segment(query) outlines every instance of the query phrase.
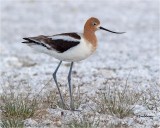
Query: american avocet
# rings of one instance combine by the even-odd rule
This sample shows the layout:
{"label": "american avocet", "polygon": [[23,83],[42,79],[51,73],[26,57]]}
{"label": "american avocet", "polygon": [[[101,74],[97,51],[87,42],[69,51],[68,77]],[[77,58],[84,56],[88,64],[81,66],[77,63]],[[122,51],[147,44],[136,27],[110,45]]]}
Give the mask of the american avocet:
{"label": "american avocet", "polygon": [[89,56],[96,50],[98,42],[96,37],[95,32],[100,29],[103,30],[113,33],[118,34],[122,34],[125,32],[117,32],[111,31],[100,26],[100,22],[97,18],[91,17],[86,22],[84,26],[84,32],[82,33],[73,33],[75,32],[69,33],[64,33],[50,36],[46,36],[42,35],[36,37],[32,37],[22,38],[27,41],[21,43],[26,43],[31,47],[39,51],[40,52],[45,53],[54,57],[60,61],[56,69],[53,74],[53,77],[59,93],[62,103],[63,107],[65,104],[62,95],[60,91],[56,77],[56,74],[62,62],[62,61],[66,61],[71,62],[71,64],[68,76],[69,91],[70,97],[70,109],[73,110],[74,108],[72,95],[71,76],[72,69],[73,63],[79,61],[83,60]]}

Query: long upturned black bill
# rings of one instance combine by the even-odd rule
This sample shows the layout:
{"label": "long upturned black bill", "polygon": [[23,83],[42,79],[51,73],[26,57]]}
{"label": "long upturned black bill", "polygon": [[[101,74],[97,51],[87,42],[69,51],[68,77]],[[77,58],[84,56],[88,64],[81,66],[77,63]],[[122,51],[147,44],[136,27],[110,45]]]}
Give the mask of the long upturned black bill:
{"label": "long upturned black bill", "polygon": [[122,34],[126,32],[115,32],[102,27],[98,27],[101,29],[112,33],[118,34]]}

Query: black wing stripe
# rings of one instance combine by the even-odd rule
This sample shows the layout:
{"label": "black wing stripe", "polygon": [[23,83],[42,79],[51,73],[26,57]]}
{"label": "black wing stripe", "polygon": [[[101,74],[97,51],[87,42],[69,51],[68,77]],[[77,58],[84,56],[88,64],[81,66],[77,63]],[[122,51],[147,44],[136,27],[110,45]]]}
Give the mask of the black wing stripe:
{"label": "black wing stripe", "polygon": [[71,41],[60,39],[56,39],[58,40],[52,40],[52,41],[49,45],[54,49],[60,53],[62,53],[68,50],[69,50],[69,49],[74,47],[80,43],[80,41]]}

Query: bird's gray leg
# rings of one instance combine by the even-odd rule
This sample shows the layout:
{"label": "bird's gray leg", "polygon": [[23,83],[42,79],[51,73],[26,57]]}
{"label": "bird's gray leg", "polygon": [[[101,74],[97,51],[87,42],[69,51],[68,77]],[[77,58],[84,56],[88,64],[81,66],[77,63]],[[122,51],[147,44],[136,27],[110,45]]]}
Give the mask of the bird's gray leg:
{"label": "bird's gray leg", "polygon": [[53,77],[57,87],[62,103],[62,106],[65,107],[64,101],[59,88],[56,76],[56,74],[62,62],[61,60],[53,74]]}
{"label": "bird's gray leg", "polygon": [[73,64],[73,62],[71,62],[71,64],[68,76],[68,81],[69,87],[70,101],[70,106],[71,110],[74,110],[74,107],[72,95],[72,90],[71,79],[71,75]]}

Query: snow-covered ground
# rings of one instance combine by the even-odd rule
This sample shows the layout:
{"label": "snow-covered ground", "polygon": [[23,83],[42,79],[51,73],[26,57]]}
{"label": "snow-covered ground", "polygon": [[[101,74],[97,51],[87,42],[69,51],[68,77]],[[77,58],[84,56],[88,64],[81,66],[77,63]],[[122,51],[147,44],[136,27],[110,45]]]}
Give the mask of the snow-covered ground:
{"label": "snow-covered ground", "polygon": [[[64,32],[83,32],[83,26],[86,20],[92,16],[99,18],[103,27],[115,31],[125,31],[126,33],[122,35],[118,35],[98,30],[97,35],[99,42],[99,46],[96,52],[92,56],[85,60],[74,64],[73,71],[74,72],[72,82],[75,86],[82,85],[81,90],[87,93],[87,95],[95,94],[97,90],[106,86],[105,81],[108,79],[112,79],[117,78],[123,81],[127,79],[130,83],[130,88],[136,91],[150,91],[153,95],[160,94],[160,64],[159,23],[159,4],[158,0],[87,0],[77,0],[79,1],[70,0],[0,0],[0,46],[0,76],[1,74],[0,82],[2,83],[6,76],[15,81],[20,81],[24,80],[28,81],[31,86],[33,93],[39,92],[44,85],[43,82],[48,81],[52,78],[52,74],[58,63],[58,60],[46,55],[35,52],[25,45],[21,43],[23,37],[41,35],[52,35]],[[133,121],[135,117],[128,119],[129,120],[127,124],[134,127],[151,127],[160,125],[160,110],[148,110],[144,107],[137,104],[135,107],[135,113],[145,115],[150,114],[154,116],[151,118],[145,117],[139,118],[140,122]],[[63,86],[67,84],[67,76],[69,68],[68,63],[64,62],[58,73],[58,80]],[[106,118],[109,120],[115,120],[115,118]],[[58,110],[49,110],[53,113]],[[52,88],[56,88],[54,82]],[[127,122],[125,118],[123,122]],[[1,87],[0,92],[2,92]]]}

